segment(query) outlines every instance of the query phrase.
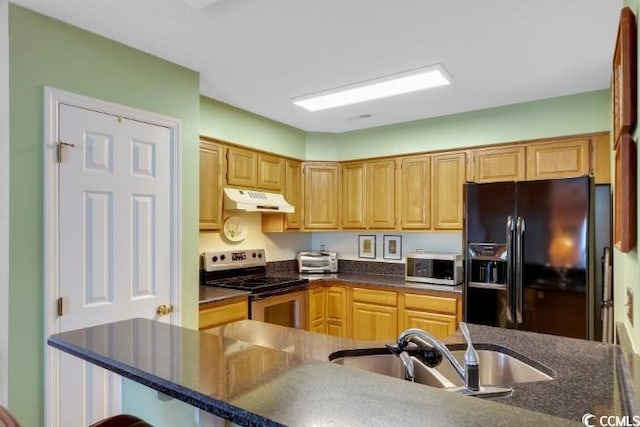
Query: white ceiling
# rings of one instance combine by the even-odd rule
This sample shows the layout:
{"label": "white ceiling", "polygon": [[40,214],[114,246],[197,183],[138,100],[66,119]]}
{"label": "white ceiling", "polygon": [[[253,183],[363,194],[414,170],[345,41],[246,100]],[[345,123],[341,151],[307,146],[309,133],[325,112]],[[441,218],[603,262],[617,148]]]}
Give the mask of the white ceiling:
{"label": "white ceiling", "polygon": [[[607,88],[611,79],[610,68],[622,0],[222,0],[11,0],[15,3],[200,72],[200,94],[308,131],[340,132]],[[292,104],[290,98],[420,67],[442,63],[455,79],[450,86],[317,112],[310,112]]]}

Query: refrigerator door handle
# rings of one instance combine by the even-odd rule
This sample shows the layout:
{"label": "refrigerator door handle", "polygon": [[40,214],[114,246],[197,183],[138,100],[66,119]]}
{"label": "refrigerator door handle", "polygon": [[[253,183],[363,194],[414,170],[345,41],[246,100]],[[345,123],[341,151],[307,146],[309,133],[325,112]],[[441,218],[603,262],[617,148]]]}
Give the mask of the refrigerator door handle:
{"label": "refrigerator door handle", "polygon": [[514,292],[513,276],[512,272],[513,264],[512,260],[513,256],[513,231],[514,227],[513,218],[510,214],[507,218],[506,228],[507,262],[506,289],[506,301],[507,305],[506,310],[506,316],[509,323],[513,324],[515,319],[513,302]]}
{"label": "refrigerator door handle", "polygon": [[515,275],[516,291],[516,300],[515,304],[516,310],[516,320],[517,324],[523,324],[523,266],[523,238],[525,230],[525,219],[522,217],[518,217],[516,221],[516,271]]}

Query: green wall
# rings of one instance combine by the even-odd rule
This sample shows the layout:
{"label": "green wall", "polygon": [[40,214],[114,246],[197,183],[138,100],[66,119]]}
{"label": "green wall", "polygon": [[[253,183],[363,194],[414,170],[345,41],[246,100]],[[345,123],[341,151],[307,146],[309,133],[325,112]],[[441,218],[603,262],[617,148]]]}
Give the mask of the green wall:
{"label": "green wall", "polygon": [[10,61],[10,200],[9,379],[9,406],[24,426],[43,426],[43,354],[44,350],[43,303],[43,86],[52,87],[178,118],[182,121],[183,165],[183,308],[183,325],[196,327],[198,279],[197,172],[199,118],[199,75],[195,72],[14,5],[9,6]]}
{"label": "green wall", "polygon": [[[640,286],[638,286],[640,276],[638,248],[637,245],[635,249],[627,253],[623,253],[614,248],[614,314],[616,322],[624,322],[634,347],[635,352],[640,352]],[[629,288],[633,291],[633,323],[629,322],[626,315],[626,289]],[[624,0],[624,6],[629,6],[637,17],[640,10],[640,0]],[[633,133],[633,137],[637,142],[640,135],[637,125],[636,129]],[[638,210],[638,217],[635,224],[640,224],[640,210]],[[637,193],[637,199],[640,200],[640,192]],[[611,169],[615,172],[615,167]],[[637,107],[640,108],[640,102]]]}
{"label": "green wall", "polygon": [[337,134],[312,133],[308,136],[307,158],[321,160],[343,160],[463,147],[585,133],[610,130],[610,90],[597,91],[452,115]]}
{"label": "green wall", "polygon": [[305,132],[287,125],[283,124],[203,96],[200,99],[200,133],[203,135],[242,145],[299,159],[305,159]]}

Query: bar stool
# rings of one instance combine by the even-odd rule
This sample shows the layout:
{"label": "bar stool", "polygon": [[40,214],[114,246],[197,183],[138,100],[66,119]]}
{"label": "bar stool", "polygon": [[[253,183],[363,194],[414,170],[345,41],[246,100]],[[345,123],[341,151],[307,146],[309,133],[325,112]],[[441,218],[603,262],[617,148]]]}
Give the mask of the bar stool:
{"label": "bar stool", "polygon": [[110,417],[97,422],[88,427],[153,427],[141,419],[137,417],[130,415],[125,414],[121,414]]}

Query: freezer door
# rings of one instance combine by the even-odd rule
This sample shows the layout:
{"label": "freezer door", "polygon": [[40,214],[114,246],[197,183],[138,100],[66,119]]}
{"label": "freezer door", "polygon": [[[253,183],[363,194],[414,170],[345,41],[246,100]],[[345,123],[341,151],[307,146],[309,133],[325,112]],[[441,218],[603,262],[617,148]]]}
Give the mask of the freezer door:
{"label": "freezer door", "polygon": [[515,182],[499,182],[495,183],[465,183],[465,238],[467,243],[505,243],[505,225],[509,215],[513,215],[515,203]]}
{"label": "freezer door", "polygon": [[[465,229],[464,233],[465,243],[464,251],[465,255],[465,318],[467,322],[502,327],[513,328],[513,294],[510,287],[513,280],[512,265],[510,258],[512,242],[508,236],[513,227],[513,216],[515,204],[515,183],[511,182],[481,183],[465,183]],[[487,254],[480,253],[478,257],[472,257],[474,242],[476,247],[507,247],[507,258],[493,259]],[[497,270],[497,276],[482,275],[483,267],[485,272],[492,268]]]}
{"label": "freezer door", "polygon": [[523,218],[526,225],[521,244],[522,248],[520,287],[517,292],[522,304],[523,329],[538,332],[586,339],[588,330],[587,305],[587,290],[590,283],[588,248],[590,240],[590,214],[591,178],[585,177],[557,180],[532,181],[519,183],[516,190],[517,196],[516,206],[517,216]]}

